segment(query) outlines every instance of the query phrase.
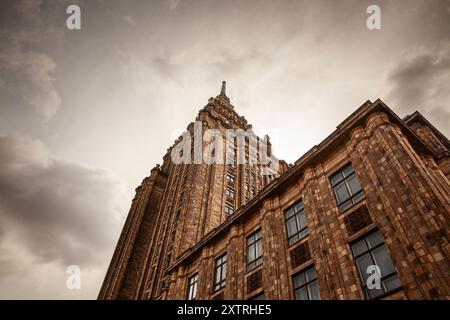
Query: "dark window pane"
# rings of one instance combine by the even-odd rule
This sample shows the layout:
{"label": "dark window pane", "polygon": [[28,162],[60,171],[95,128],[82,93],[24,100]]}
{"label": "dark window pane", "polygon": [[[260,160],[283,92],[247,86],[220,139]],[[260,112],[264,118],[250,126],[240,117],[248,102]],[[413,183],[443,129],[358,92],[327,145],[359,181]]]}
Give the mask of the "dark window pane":
{"label": "dark window pane", "polygon": [[226,277],[226,266],[228,265],[224,264],[222,268],[222,276],[221,274],[222,279],[225,279]]}
{"label": "dark window pane", "polygon": [[294,277],[294,285],[295,287],[299,287],[305,284],[306,283],[305,274],[304,272],[303,272],[299,274]]}
{"label": "dark window pane", "polygon": [[298,232],[297,228],[297,224],[296,223],[295,218],[291,218],[291,219],[287,221],[287,227],[288,237],[292,237],[294,235]]}
{"label": "dark window pane", "polygon": [[363,285],[366,285],[367,281],[367,279],[370,275],[367,272],[367,267],[370,265],[374,265],[374,263],[371,258],[369,253],[367,253],[358,258],[357,257],[356,263],[357,261],[358,268],[360,272],[361,278],[363,282]]}
{"label": "dark window pane", "polygon": [[288,242],[289,245],[294,243],[298,240],[300,239],[298,235],[294,235],[296,236],[291,237]]}
{"label": "dark window pane", "polygon": [[310,294],[310,299],[313,300],[320,300],[320,295],[318,283],[319,282],[315,281],[309,286]]}
{"label": "dark window pane", "polygon": [[375,263],[380,269],[381,275],[383,277],[392,273],[395,272],[395,269],[391,259],[387,251],[387,249],[385,245],[381,245],[383,246],[378,247],[372,251],[374,257]]}
{"label": "dark window pane", "polygon": [[363,199],[365,197],[363,192],[360,191],[357,195],[353,196],[352,199],[353,203],[356,203]]}
{"label": "dark window pane", "polygon": [[256,258],[258,258],[262,256],[262,241],[258,241],[256,245]]}
{"label": "dark window pane", "polygon": [[301,238],[300,239],[306,236],[306,234],[307,236],[309,232],[308,228],[303,229],[299,234],[299,237],[297,238]]}
{"label": "dark window pane", "polygon": [[255,255],[255,251],[253,246],[248,248],[248,261],[249,263],[255,260],[256,259]]}
{"label": "dark window pane", "polygon": [[372,248],[382,243],[383,243],[383,238],[379,230],[368,235],[366,238],[370,248]]}
{"label": "dark window pane", "polygon": [[362,239],[356,242],[351,245],[354,256],[358,256],[363,253],[367,251],[368,249],[365,239]]}
{"label": "dark window pane", "polygon": [[366,288],[365,291],[368,298],[371,299],[375,298],[385,293],[383,289],[370,289]]}
{"label": "dark window pane", "polygon": [[303,211],[297,215],[297,224],[299,225],[300,229],[300,230],[307,226],[306,217],[304,211]]}
{"label": "dark window pane", "polygon": [[216,284],[218,284],[221,280],[221,275],[220,270],[216,270],[215,283]]}
{"label": "dark window pane", "polygon": [[354,176],[349,177],[347,181],[349,187],[352,195],[354,195],[358,193],[362,188],[360,184],[357,176],[356,175],[352,175]]}
{"label": "dark window pane", "polygon": [[343,173],[344,177],[346,177],[350,176],[354,171],[354,169],[352,165],[349,165],[347,166],[342,170],[342,175]]}
{"label": "dark window pane", "polygon": [[294,206],[295,212],[299,212],[299,211],[303,210],[304,206],[303,207],[303,202],[301,201],[297,203]]}
{"label": "dark window pane", "polygon": [[344,202],[351,197],[350,196],[350,195],[345,184],[346,183],[344,183],[335,187],[335,191],[337,198],[339,204]]}
{"label": "dark window pane", "polygon": [[383,284],[387,291],[391,291],[401,287],[401,283],[397,275],[395,275],[383,281]]}
{"label": "dark window pane", "polygon": [[301,288],[295,291],[295,295],[297,300],[308,300],[308,298],[307,287],[306,286]]}
{"label": "dark window pane", "polygon": [[332,186],[334,186],[343,180],[344,178],[340,172],[338,173],[333,176],[332,176],[330,180],[331,180]]}
{"label": "dark window pane", "polygon": [[290,208],[292,209],[287,210],[285,214],[285,218],[288,219],[293,216],[295,212],[294,213],[294,208]]}
{"label": "dark window pane", "polygon": [[340,205],[339,204],[339,209],[342,211],[344,211],[349,208],[353,205],[352,199],[350,199],[348,200]]}
{"label": "dark window pane", "polygon": [[308,269],[305,273],[306,279],[308,282],[313,280],[317,279],[317,275],[315,269],[316,268],[312,268]]}

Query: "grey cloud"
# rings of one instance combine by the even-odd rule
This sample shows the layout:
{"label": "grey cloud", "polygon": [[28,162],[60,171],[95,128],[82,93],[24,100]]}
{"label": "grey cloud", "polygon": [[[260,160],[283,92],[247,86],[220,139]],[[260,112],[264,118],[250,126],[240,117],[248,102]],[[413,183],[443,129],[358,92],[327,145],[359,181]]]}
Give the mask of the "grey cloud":
{"label": "grey cloud", "polygon": [[56,67],[56,63],[47,53],[34,50],[33,46],[49,40],[62,37],[63,33],[62,28],[56,28],[54,23],[49,23],[54,16],[60,14],[62,18],[64,14],[62,1],[57,1],[50,7],[43,1],[23,0],[25,1],[8,1],[2,2],[0,10],[1,23],[0,42],[0,109],[5,110],[15,109],[21,112],[28,112],[32,111],[38,114],[42,119],[47,120],[53,116],[61,106],[61,99],[56,89],[54,76]]}
{"label": "grey cloud", "polygon": [[2,97],[0,101],[2,109],[13,108],[18,105],[24,106],[28,106],[46,120],[52,117],[60,107],[61,103],[61,99],[54,85],[54,73],[56,66],[55,62],[46,54],[34,52],[25,52],[16,45],[8,50],[4,50],[0,55],[0,94]]}
{"label": "grey cloud", "polygon": [[[0,218],[2,229],[0,236],[1,245],[12,239],[15,244],[20,246],[25,252],[39,263],[56,263],[64,266],[75,264],[93,268],[107,260],[119,228],[118,217],[115,212],[120,190],[115,186],[119,184],[101,170],[88,169],[73,163],[55,159],[41,142],[25,138],[6,136],[0,136],[0,202]],[[3,255],[0,250],[0,260],[6,259]]]}
{"label": "grey cloud", "polygon": [[[419,110],[448,135],[450,91],[448,87],[450,50],[444,48],[450,36],[449,1],[438,0],[378,1],[382,10],[382,30],[371,31],[366,28],[366,8],[372,1],[294,0],[225,1],[221,0],[164,1],[26,0],[2,0],[0,7],[0,134],[6,134],[0,140],[0,297],[72,297],[63,286],[39,280],[59,272],[64,284],[64,265],[76,260],[95,269],[90,285],[92,290],[81,294],[85,298],[95,298],[120,230],[110,215],[125,215],[130,201],[125,199],[121,210],[115,210],[113,202],[118,201],[115,182],[104,172],[83,167],[78,162],[106,169],[127,182],[127,197],[170,145],[172,129],[184,129],[210,97],[218,93],[222,79],[227,81],[229,95],[238,112],[246,117],[256,128],[284,129],[281,143],[273,142],[278,156],[291,162],[331,132],[335,126],[365,100],[381,97],[401,115]],[[65,27],[65,6],[79,3],[82,10],[82,31],[67,31]],[[27,280],[32,280],[42,291],[30,293]],[[45,144],[35,140],[11,137],[18,134],[40,138]],[[46,146],[50,146],[58,157],[51,154]],[[31,272],[28,278],[23,277],[23,272]]]}
{"label": "grey cloud", "polygon": [[235,76],[240,74],[243,75],[267,68],[273,63],[269,55],[253,50],[239,54],[235,52],[223,50],[216,55],[215,61],[209,64],[209,69],[211,73],[211,78],[215,79],[217,73],[226,77]]}
{"label": "grey cloud", "polygon": [[428,51],[420,50],[416,53],[411,54],[389,72],[388,81],[392,87],[389,95],[395,103],[395,105],[402,114],[409,113],[413,110],[416,109],[429,117],[432,122],[437,123],[438,127],[447,135],[450,133],[448,124],[450,123],[450,94],[449,90],[450,68],[450,47],[440,50]]}

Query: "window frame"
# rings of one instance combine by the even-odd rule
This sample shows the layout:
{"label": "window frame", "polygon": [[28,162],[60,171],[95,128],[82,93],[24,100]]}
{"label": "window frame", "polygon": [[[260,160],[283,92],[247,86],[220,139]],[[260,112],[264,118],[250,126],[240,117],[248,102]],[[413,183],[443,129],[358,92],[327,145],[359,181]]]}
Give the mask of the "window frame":
{"label": "window frame", "polygon": [[[393,262],[388,248],[385,243],[385,239],[379,229],[375,229],[363,235],[350,243],[350,248],[358,271],[358,275],[360,280],[365,297],[370,300],[375,300],[391,294],[396,292],[402,288],[402,285],[398,276],[397,271]],[[368,255],[373,263],[373,265],[379,266],[375,257],[372,253],[377,249],[382,247],[384,247],[392,265],[394,271],[380,278],[381,288],[383,292],[376,296],[370,297],[367,291],[368,291],[367,284],[364,280],[362,271],[360,266],[358,263],[358,259],[363,256]],[[384,281],[394,277],[398,277],[397,278],[400,283],[400,286],[389,290],[384,286]],[[371,247],[370,243],[366,240],[369,236],[378,232],[383,241],[375,246]],[[356,255],[354,251],[353,246],[361,241],[364,241],[367,248],[368,249]]]}
{"label": "window frame", "polygon": [[[196,272],[188,278],[187,296],[187,300],[196,300],[197,296],[198,286],[198,272]],[[192,292],[191,290],[191,288],[193,288]]]}
{"label": "window frame", "polygon": [[235,198],[235,194],[234,189],[228,186],[226,186],[225,191],[226,196],[231,199],[234,199]]}
{"label": "window frame", "polygon": [[[263,264],[263,249],[262,234],[262,230],[258,229],[246,237],[246,254],[247,272],[248,272]],[[250,253],[249,255],[250,249],[251,247],[254,254],[254,260],[249,261]],[[261,245],[261,251],[259,256],[257,256],[257,247],[260,241]],[[256,236],[259,235],[257,239]]]}
{"label": "window frame", "polygon": [[[309,230],[308,221],[306,216],[306,212],[302,198],[295,202],[282,212],[284,212],[285,225],[288,247],[299,241],[303,239],[309,235]],[[288,222],[293,219],[294,219],[296,227],[296,232],[290,236],[289,233]],[[305,226],[301,229],[296,217],[301,215],[303,213],[305,220]],[[302,205],[302,209],[296,212],[295,209],[300,202]],[[287,214],[292,208],[294,211],[293,215],[288,218]],[[305,231],[308,231],[302,237],[301,234]]]}
{"label": "window frame", "polygon": [[231,183],[234,183],[235,181],[235,175],[233,173],[229,172],[227,172],[226,176],[226,180]]}
{"label": "window frame", "polygon": [[[311,298],[310,287],[313,283],[317,283],[318,292],[319,296],[319,300],[321,300],[320,293],[320,288],[318,282],[317,272],[315,267],[316,266],[312,265],[296,273],[292,276],[292,280],[294,292],[294,298],[295,300],[299,300],[301,299],[297,299],[297,293],[296,295],[297,290],[299,290],[306,287],[306,291],[308,296],[308,300],[314,300],[312,299]],[[296,286],[295,281],[296,283],[295,278],[303,274],[307,274],[305,273],[310,270],[313,269],[316,276],[314,279],[310,280],[309,278],[307,281],[305,276],[305,283],[297,287]]]}
{"label": "window frame", "polygon": [[233,215],[235,211],[234,206],[234,205],[227,202],[226,202],[224,206],[224,213],[227,215],[225,216],[229,216]]}
{"label": "window frame", "polygon": [[[328,177],[335,197],[335,200],[340,211],[342,212],[347,210],[364,199],[365,199],[364,189],[363,188],[358,175],[352,163],[350,162],[345,165],[341,167]],[[342,201],[340,200],[336,189],[343,184],[349,196],[348,198]],[[354,194],[349,185],[348,181],[355,176],[361,189]],[[350,167],[352,170],[351,174],[346,175],[345,170]],[[341,179],[337,182],[333,182],[333,178],[338,177],[339,175]]]}
{"label": "window frame", "polygon": [[[224,288],[226,284],[227,268],[227,253],[224,253],[215,259],[214,273],[213,284],[213,292],[215,292],[219,291]],[[218,270],[220,273],[220,279],[217,283],[217,274]],[[223,273],[223,269],[225,269],[224,275]]]}

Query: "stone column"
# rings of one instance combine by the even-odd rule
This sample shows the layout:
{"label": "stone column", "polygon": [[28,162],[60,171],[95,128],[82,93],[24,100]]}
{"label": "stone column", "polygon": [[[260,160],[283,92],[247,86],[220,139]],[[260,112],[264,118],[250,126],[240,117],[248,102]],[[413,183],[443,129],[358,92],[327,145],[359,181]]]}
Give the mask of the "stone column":
{"label": "stone column", "polygon": [[321,299],[361,299],[363,297],[358,280],[357,270],[353,262],[352,254],[346,239],[344,222],[339,219],[340,212],[337,207],[332,188],[321,164],[317,164],[314,168],[306,168],[304,175],[305,184],[306,186],[304,203],[310,230],[310,243],[317,246],[310,246],[311,253],[317,272],[320,290]]}
{"label": "stone column", "polygon": [[386,114],[378,112],[368,116],[364,130],[353,130],[352,139],[359,142],[354,144],[357,154],[352,160],[365,192],[371,217],[383,235],[407,297],[411,299],[448,299],[450,294],[446,290],[450,285],[450,273],[448,232],[449,226],[450,198],[448,188],[442,188],[436,180],[432,172],[412,147],[397,125],[392,124]]}
{"label": "stone column", "polygon": [[244,277],[246,272],[245,255],[245,245],[243,235],[243,228],[242,224],[236,224],[232,225],[228,236],[227,257],[227,273],[224,299],[234,299],[239,300],[244,299]]}
{"label": "stone column", "polygon": [[280,207],[278,195],[265,201],[263,206],[261,218],[262,222],[261,226],[263,234],[263,249],[264,253],[263,257],[264,261],[263,280],[265,296],[266,299],[290,299],[290,291],[288,270],[287,263],[287,254],[285,246],[284,218],[283,213]]}

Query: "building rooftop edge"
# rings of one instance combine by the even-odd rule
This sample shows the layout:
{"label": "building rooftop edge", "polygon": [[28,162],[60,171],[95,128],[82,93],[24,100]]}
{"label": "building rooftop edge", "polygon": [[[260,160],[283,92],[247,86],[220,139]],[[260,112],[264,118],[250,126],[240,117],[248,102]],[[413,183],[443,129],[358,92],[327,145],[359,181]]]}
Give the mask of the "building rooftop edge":
{"label": "building rooftop edge", "polygon": [[267,185],[252,199],[245,205],[239,208],[231,218],[207,234],[198,242],[192,247],[181,254],[173,265],[165,270],[169,272],[196,254],[200,249],[229,228],[233,223],[237,221],[257,207],[269,196],[300,171],[309,165],[324,152],[330,149],[338,147],[334,142],[349,132],[361,122],[365,120],[369,115],[375,112],[380,111],[387,113],[391,120],[401,125],[401,128],[407,136],[409,136],[422,152],[426,152],[432,154],[435,158],[439,158],[407,125],[405,121],[395,114],[381,99],[377,99],[374,103],[368,100],[359,107],[339,124],[334,131],[323,140],[320,144],[313,147],[304,154],[285,172],[278,178]]}

